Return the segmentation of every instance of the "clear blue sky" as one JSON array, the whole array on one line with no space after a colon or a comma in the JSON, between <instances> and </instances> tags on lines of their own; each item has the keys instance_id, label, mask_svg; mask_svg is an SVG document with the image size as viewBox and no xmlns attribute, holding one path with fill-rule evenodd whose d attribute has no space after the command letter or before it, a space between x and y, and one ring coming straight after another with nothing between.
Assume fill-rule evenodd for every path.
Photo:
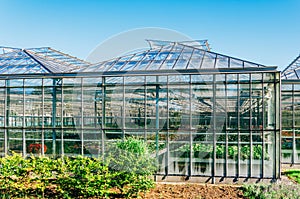
<instances>
[{"instance_id":1,"label":"clear blue sky","mask_svg":"<svg viewBox=\"0 0 300 199\"><path fill-rule=\"evenodd\" d=\"M176 30L196 39L208 39L213 51L259 63L272 66L276 65L282 68L289 64L300 52L300 1L296 0L205 0L184 1L170 0L133 1L119 0L111 1L89 0L84 1L68 0L0 0L0 45L25 48L32 47L49 46L83 59L100 43L112 35L134 28L153 27L158 27Z\"/></svg>"}]
</instances>

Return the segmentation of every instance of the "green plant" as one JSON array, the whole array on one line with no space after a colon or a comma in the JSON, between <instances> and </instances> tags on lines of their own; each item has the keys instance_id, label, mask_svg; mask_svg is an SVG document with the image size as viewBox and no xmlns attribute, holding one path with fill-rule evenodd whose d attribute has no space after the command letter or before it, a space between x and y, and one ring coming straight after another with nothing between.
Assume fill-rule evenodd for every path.
<instances>
[{"instance_id":1,"label":"green plant","mask_svg":"<svg viewBox=\"0 0 300 199\"><path fill-rule=\"evenodd\" d=\"M214 145L210 144L195 143L192 147L192 152L193 150L194 157L200 157L204 159L206 159L212 157L213 151L213 146ZM228 158L233 159L237 159L238 155L238 151L240 151L240 156L242 160L249 159L250 157L250 146L248 145L239 146L241 147L239 149L237 145L229 145L227 148L228 154ZM252 149L253 151L253 159L261 159L263 154L262 147L261 145L253 145ZM176 152L180 153L181 158L182 157L189 157L190 149L190 145L187 144L183 146L176 150ZM225 158L225 153L226 149L225 145L217 145L216 148L216 157L219 158ZM268 153L266 152L268 151L264 151L264 157L266 161L270 158Z\"/></svg>"},{"instance_id":2,"label":"green plant","mask_svg":"<svg viewBox=\"0 0 300 199\"><path fill-rule=\"evenodd\" d=\"M244 196L250 199L298 199L300 196L300 188L298 185L292 184L283 184L271 183L267 184L263 183L258 183L260 184L246 184L241 187Z\"/></svg>"},{"instance_id":3,"label":"green plant","mask_svg":"<svg viewBox=\"0 0 300 199\"><path fill-rule=\"evenodd\" d=\"M56 182L59 187L61 192L66 198L70 197L72 198L77 197L81 197L104 196L109 196L109 189L111 188L110 181L110 174L107 166L97 159L88 158L88 157L77 156L73 158L65 157L63 160L63 165L61 165L60 169Z\"/></svg>"},{"instance_id":4,"label":"green plant","mask_svg":"<svg viewBox=\"0 0 300 199\"><path fill-rule=\"evenodd\" d=\"M111 185L114 187L118 188L121 193L127 197L137 196L141 191L146 191L154 186L154 181L148 177L153 174L156 169L156 163L154 158L150 154L147 145L144 141L131 137L124 140L119 140L107 146L108 150L105 159L109 167L113 174Z\"/></svg>"},{"instance_id":5,"label":"green plant","mask_svg":"<svg viewBox=\"0 0 300 199\"><path fill-rule=\"evenodd\" d=\"M127 197L136 196L142 191L145 191L154 186L154 181L148 177L153 174L156 168L154 159L150 157L146 143L136 139L130 138L123 142L119 140L112 144L104 162L102 158L91 158L79 156L73 157L63 157L59 158L39 157L32 156L24 158L18 154L14 154L11 156L0 158L0 195L4 198L25 198L29 197L40 198L82 198L97 197L106 198L119 193L114 190L120 189L122 195Z\"/></svg>"},{"instance_id":6,"label":"green plant","mask_svg":"<svg viewBox=\"0 0 300 199\"><path fill-rule=\"evenodd\" d=\"M286 175L293 180L299 184L300 184L300 170L296 169L292 169L284 171L285 176Z\"/></svg>"}]
</instances>

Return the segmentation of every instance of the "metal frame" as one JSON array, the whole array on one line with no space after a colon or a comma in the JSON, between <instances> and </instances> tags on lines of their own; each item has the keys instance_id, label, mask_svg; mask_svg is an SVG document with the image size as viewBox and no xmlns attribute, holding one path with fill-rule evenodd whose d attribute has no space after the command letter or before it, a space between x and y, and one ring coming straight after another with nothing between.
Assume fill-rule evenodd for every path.
<instances>
[{"instance_id":1,"label":"metal frame","mask_svg":"<svg viewBox=\"0 0 300 199\"><path fill-rule=\"evenodd\" d=\"M9 131L14 130L22 131L22 142L21 153L27 156L26 130L41 130L41 139L33 140L42 144L41 155L53 155L70 156L77 155L100 156L104 154L106 141L113 141L118 137L124 138L129 135L134 135L156 145L152 155L159 161L165 161L164 168L160 168L157 175L203 176L210 177L213 184L217 177L250 178L267 178L276 179L280 177L280 163L274 158L268 159L265 153L277 153L280 142L275 138L280 130L280 124L276 124L274 128L265 120L268 115L265 111L264 96L270 87L276 93L280 93L279 89L280 81L275 78L278 73L275 67L269 67L212 52L207 49L201 49L185 42L175 42L145 51L143 55L153 53L153 57L148 61L145 70L139 70L135 67L144 61L144 57L126 71L121 70L141 53L135 53L126 60L121 60L126 56L113 59L110 66L105 65L105 71L97 71L108 62L90 65L72 57L48 48L17 50L8 51L0 55L0 69L8 69L8 62L17 67L24 61L16 62L16 54L22 54L23 58L28 60L47 72L30 73L20 69L17 74L0 74L0 81L5 82L4 88L5 109L3 117L4 123L0 128L4 133L4 155L9 154L10 150L17 151L10 144L10 136ZM135 94L144 99L139 101L144 108L144 124L138 127L128 125L125 120L126 114L131 108L127 103L132 103L132 108L137 107L135 102L126 101L126 96L131 96L126 91L126 85L134 85L142 88L142 93L137 89ZM85 81L90 78L102 78L101 84L94 81L91 85L96 91L100 91L102 97L101 116L96 115L97 108L86 109L92 112L88 115L84 114L85 107L96 106L94 102L87 105L83 98L88 97L95 100L95 95L84 94ZM25 107L31 105L26 100L26 93L34 98L41 98L42 114L37 116L43 121L41 125L27 125L25 117L35 117L35 115L26 115ZM10 108L15 109L10 99L16 94L10 91L11 87L17 92L19 88L22 95L22 111L16 110L22 120L21 127L9 122L13 116L9 113ZM169 60L167 55L160 63L157 70L150 70L152 64L162 51L170 48L170 53L179 54L170 69L162 69L164 62ZM80 116L75 112L67 112L67 95L73 95L71 90L80 87ZM96 152L85 154L85 141L88 136L84 133L93 131L102 135L95 140L101 144L101 150L94 146ZM198 151L194 148L198 143L212 148L211 156L207 158L195 155ZM199 68L187 69L193 56L200 51ZM249 165L244 163L241 150L244 145L249 145L250 155L246 159ZM280 115L279 107L275 107L280 97L276 94L272 103L267 105L274 107L276 117ZM26 86L24 82L30 79L41 79L42 85ZM79 118L80 124L76 126L64 122L66 117ZM253 154L256 146L262 146L261 160L255 159ZM219 129L218 113L224 111L224 129ZM262 121L262 129L257 129L258 123L252 124L252 117L260 117ZM220 57L224 57L228 67L219 68L217 62ZM262 93L260 101L256 101L251 92L255 89ZM251 81L252 74L261 74L261 79L254 85ZM120 119L116 117L120 116L121 124L108 126L109 119ZM188 62L180 69L173 69L181 58ZM52 102L45 100L45 92L52 88ZM237 147L236 157L231 158L228 151L230 147ZM44 134L52 130L52 145L47 142ZM126 77L145 78L139 82L126 82ZM248 103L244 103L241 95L242 91L249 92ZM236 115L236 128L231 128L230 115ZM200 78L211 75L212 79L203 81L193 81L192 77ZM19 86L9 85L10 80L20 80L23 84ZM114 65L121 61L125 63L119 71L115 71ZM221 145L225 150L222 155L227 157L220 158L217 149ZM232 84L237 84L234 96L230 96L230 88ZM224 85L224 96L219 96L218 85ZM261 140L252 140L254 133L257 137L257 131L261 132L262 136ZM265 136L275 136L274 143L264 140ZM204 120L201 116L211 118L211 124L202 124ZM176 127L171 127L170 122L172 118L179 121ZM208 54L213 55L210 60L211 65L204 65ZM189 149L186 157L180 152L185 146ZM61 141L60 152L56 151L56 141ZM232 61L237 61L241 65L235 68L231 66ZM227 77L233 74L238 78L233 82ZM246 131L250 137L248 141L242 140ZM260 170L254 173L253 164L259 165ZM44 123L47 117L51 118L51 125ZM217 75L224 75L224 80L216 80ZM191 52L189 57L183 58L182 53ZM41 91L41 96L33 91L38 87ZM119 110L115 106L114 101L124 108ZM150 83L146 77L152 77L156 80ZM264 79L264 74L270 75L271 80ZM166 125L161 126L160 122L166 118ZM102 123L97 125L98 117L102 117ZM147 120L155 120L152 126L148 124ZM250 77L246 80L240 78L245 74ZM113 88L117 88L116 96L112 95ZM211 92L211 97L204 96L205 92ZM245 112L249 112L249 117L242 118ZM52 80L52 85L45 84L47 80ZM270 166L274 169L270 172L265 169ZM49 146L49 150L44 151L44 145ZM161 77L165 77L167 81L159 81ZM205 167L206 171L202 171L198 167ZM119 115L113 115L115 111L119 111ZM176 115L171 116L172 111L176 111ZM116 81L107 82L108 78ZM245 90L242 85L249 85ZM152 92L153 98L147 96ZM59 94L61 98L59 102L57 98ZM120 99L112 98L120 95ZM46 114L51 110L50 117ZM162 150L159 144L164 144ZM192 122L196 118L196 125ZM74 79L73 83L67 82ZM160 113L168 113L166 116ZM59 131L60 137L56 136ZM265 149L268 144L269 150ZM111 114L110 118L105 116ZM197 90L198 85L201 89ZM237 107L232 108L233 104ZM243 121L246 120L246 126Z\"/></svg>"}]
</instances>

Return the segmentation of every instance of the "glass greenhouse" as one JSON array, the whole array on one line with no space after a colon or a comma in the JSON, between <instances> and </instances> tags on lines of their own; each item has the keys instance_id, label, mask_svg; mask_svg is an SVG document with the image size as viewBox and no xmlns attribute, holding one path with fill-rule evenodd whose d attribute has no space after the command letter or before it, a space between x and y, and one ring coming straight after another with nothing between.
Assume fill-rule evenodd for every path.
<instances>
[{"instance_id":1,"label":"glass greenhouse","mask_svg":"<svg viewBox=\"0 0 300 199\"><path fill-rule=\"evenodd\" d=\"M178 42L154 41L150 40L150 49L95 64L88 63L50 48L17 49L9 48L1 48L0 61L0 150L2 156L15 152L25 155L32 153L50 155L82 155L97 157L105 153L107 145L119 138L134 136L146 141L160 164L157 175L166 176L188 176L264 178L276 179L280 177L280 74L275 67L269 67L210 51L207 41Z\"/></svg>"},{"instance_id":2,"label":"glass greenhouse","mask_svg":"<svg viewBox=\"0 0 300 199\"><path fill-rule=\"evenodd\" d=\"M300 55L282 72L282 78L281 76L282 82L282 109L281 107L282 113L282 163L289 164L300 164L300 107L299 109L300 101L300 83L299 79L300 59Z\"/></svg>"}]
</instances>

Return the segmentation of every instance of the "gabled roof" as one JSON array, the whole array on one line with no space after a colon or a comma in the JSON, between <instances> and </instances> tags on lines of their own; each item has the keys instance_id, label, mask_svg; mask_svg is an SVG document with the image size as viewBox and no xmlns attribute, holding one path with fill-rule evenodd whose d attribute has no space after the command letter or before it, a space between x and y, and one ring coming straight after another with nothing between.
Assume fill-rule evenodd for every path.
<instances>
[{"instance_id":1,"label":"gabled roof","mask_svg":"<svg viewBox=\"0 0 300 199\"><path fill-rule=\"evenodd\" d=\"M73 70L78 69L82 67L88 67L89 63L79 59L63 53L48 47L23 49L4 47L0 47L0 74L31 74L54 73L60 73L69 72Z\"/></svg>"},{"instance_id":2,"label":"gabled roof","mask_svg":"<svg viewBox=\"0 0 300 199\"><path fill-rule=\"evenodd\" d=\"M171 69L177 70L178 69L237 69L254 68L265 67L263 65L228 56L213 52L211 52L207 43L200 44L195 41L187 42L173 42L163 41L159 42L152 39L149 43L151 48L148 50L127 55L106 61L90 65L90 66L74 71L79 72L94 72L117 71L153 71Z\"/></svg>"},{"instance_id":3,"label":"gabled roof","mask_svg":"<svg viewBox=\"0 0 300 199\"><path fill-rule=\"evenodd\" d=\"M281 79L289 79L287 80L292 79L290 80L300 79L300 54L293 62L282 71L281 75Z\"/></svg>"}]
</instances>

